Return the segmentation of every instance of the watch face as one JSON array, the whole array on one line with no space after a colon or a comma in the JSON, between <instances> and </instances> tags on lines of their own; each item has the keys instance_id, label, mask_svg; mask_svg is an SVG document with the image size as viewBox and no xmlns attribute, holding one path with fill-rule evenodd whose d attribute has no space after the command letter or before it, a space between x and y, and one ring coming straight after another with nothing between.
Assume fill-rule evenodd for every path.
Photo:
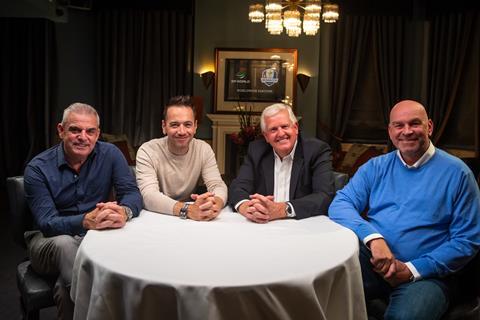
<instances>
[{"instance_id":1,"label":"watch face","mask_svg":"<svg viewBox=\"0 0 480 320\"><path fill-rule=\"evenodd\" d=\"M289 217L293 217L293 214L291 206L287 204L286 207L286 216Z\"/></svg>"}]
</instances>

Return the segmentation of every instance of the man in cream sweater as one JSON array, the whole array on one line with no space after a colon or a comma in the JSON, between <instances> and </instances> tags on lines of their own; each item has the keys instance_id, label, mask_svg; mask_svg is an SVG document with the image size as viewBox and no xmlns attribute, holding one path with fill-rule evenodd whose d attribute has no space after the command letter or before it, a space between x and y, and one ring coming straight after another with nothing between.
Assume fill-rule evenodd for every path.
<instances>
[{"instance_id":1,"label":"man in cream sweater","mask_svg":"<svg viewBox=\"0 0 480 320\"><path fill-rule=\"evenodd\" d=\"M213 151L206 142L193 138L197 128L197 123L195 119L195 110L190 97L186 96L178 96L170 99L169 103L165 106L162 127L165 137L148 141L139 148L136 159L136 172L137 182L144 201L144 207L148 210L195 220L212 220L219 214L227 200L227 188L220 175ZM193 193L201 180L205 183L208 191L200 195Z\"/></svg>"}]
</instances>

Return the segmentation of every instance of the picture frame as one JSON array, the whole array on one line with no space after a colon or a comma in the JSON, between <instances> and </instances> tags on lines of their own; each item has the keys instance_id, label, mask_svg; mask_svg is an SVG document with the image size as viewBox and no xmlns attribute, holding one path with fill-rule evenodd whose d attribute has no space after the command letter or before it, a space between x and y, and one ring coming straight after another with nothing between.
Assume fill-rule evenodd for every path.
<instances>
[{"instance_id":1,"label":"picture frame","mask_svg":"<svg viewBox=\"0 0 480 320\"><path fill-rule=\"evenodd\" d=\"M239 105L252 108L252 112L259 113L266 107L272 104L281 102L289 104L295 111L296 93L297 53L297 49L268 48L264 49L249 49L215 48L215 100L214 104L216 113L235 113Z\"/></svg>"}]
</instances>

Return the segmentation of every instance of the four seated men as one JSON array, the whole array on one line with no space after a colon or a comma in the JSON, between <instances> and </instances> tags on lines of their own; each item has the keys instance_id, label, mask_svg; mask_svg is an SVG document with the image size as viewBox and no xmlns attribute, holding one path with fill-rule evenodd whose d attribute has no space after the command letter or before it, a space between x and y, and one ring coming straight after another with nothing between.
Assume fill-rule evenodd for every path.
<instances>
[{"instance_id":1,"label":"four seated men","mask_svg":"<svg viewBox=\"0 0 480 320\"><path fill-rule=\"evenodd\" d=\"M429 138L433 130L433 124L422 105L415 101L405 100L395 105L390 114L389 135L397 151L372 159L360 168L347 186L335 196L330 147L320 140L301 137L297 120L290 107L284 104L272 104L262 112L260 123L264 139L252 142L238 175L228 190L229 204L240 214L252 222L261 223L287 218L301 219L329 213L331 219L353 230L361 241L360 259L366 300L380 298L389 302L384 319L439 319L445 312L453 292L452 281L457 271L476 255L480 245L480 193L472 173L460 160L433 146ZM220 175L212 148L206 143L194 138L197 127L194 107L189 96L176 96L165 106L162 127L165 137L144 143L137 152L136 169L138 188L124 158L118 149L109 144L97 141L100 132L98 113L88 105L76 103L67 108L57 130L63 142L33 158L25 170L25 189L28 202L39 230L25 234L34 270L43 274L59 274L55 296L61 318L70 319L73 307L68 295L73 261L82 237L88 229L120 228L140 211L142 198L146 210L202 221L214 220L227 202L227 188ZM197 195L196 190L201 181L206 185L206 192ZM114 186L118 201L109 201L108 197ZM367 219L362 213L368 208Z\"/></svg>"}]
</instances>

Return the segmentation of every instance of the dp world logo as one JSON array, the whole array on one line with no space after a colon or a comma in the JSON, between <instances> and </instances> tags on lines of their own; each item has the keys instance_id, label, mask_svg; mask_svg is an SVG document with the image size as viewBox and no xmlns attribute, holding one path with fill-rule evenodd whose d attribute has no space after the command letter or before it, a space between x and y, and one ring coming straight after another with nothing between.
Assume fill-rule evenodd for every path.
<instances>
[{"instance_id":1,"label":"dp world logo","mask_svg":"<svg viewBox=\"0 0 480 320\"><path fill-rule=\"evenodd\" d=\"M271 69L266 69L262 72L261 81L264 84L269 87L275 84L279 81L278 78L278 73L276 69L270 68Z\"/></svg>"},{"instance_id":2,"label":"dp world logo","mask_svg":"<svg viewBox=\"0 0 480 320\"><path fill-rule=\"evenodd\" d=\"M241 79L245 79L247 75L248 74L244 71L241 71L237 72L235 76L237 77L235 78Z\"/></svg>"}]
</instances>

